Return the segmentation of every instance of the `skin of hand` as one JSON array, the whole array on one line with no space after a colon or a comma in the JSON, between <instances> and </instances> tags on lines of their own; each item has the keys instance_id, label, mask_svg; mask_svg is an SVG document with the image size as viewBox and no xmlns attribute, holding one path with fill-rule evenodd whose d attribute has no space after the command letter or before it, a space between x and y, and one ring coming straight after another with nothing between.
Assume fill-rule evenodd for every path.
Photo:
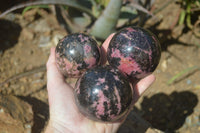
<instances>
[{"instance_id":1,"label":"skin of hand","mask_svg":"<svg viewBox=\"0 0 200 133\"><path fill-rule=\"evenodd\" d=\"M51 48L51 53L48 60L46 65L47 67L47 87L49 104L50 116L49 122L45 131L45 133L116 133L118 129L125 119L119 122L111 123L105 123L93 121L82 115L78 110L75 103L74 95L73 93L74 89L70 84L66 83L66 81L64 77L58 70L56 65L55 56L55 48ZM133 106L140 96L155 80L155 76L151 74L138 82L134 88L134 97ZM101 61L103 65L106 63L106 51L108 47L110 41L114 34L111 34L106 40L102 46L101 51L104 58L103 57Z\"/></svg>"}]
</instances>

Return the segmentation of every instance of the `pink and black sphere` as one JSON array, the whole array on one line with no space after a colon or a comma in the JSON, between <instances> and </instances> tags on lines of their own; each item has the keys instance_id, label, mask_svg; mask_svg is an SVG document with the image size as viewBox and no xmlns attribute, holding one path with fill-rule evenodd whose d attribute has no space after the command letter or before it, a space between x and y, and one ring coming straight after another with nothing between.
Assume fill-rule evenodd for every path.
<instances>
[{"instance_id":1,"label":"pink and black sphere","mask_svg":"<svg viewBox=\"0 0 200 133\"><path fill-rule=\"evenodd\" d=\"M110 43L108 48L107 57L108 61L111 66L116 68L118 69L125 74L131 79L138 79L138 80L145 77L150 74L155 70L159 63L161 55L161 49L160 44L158 40L154 34L147 30L139 27L128 27L121 30L115 34Z\"/></svg>"},{"instance_id":2,"label":"pink and black sphere","mask_svg":"<svg viewBox=\"0 0 200 133\"><path fill-rule=\"evenodd\" d=\"M59 69L61 73L67 77L80 77L81 74L88 69L92 68L100 64L100 50L98 46L96 41L91 37L88 35L81 33L75 33L73 34L67 35L67 36L60 40L56 48L56 61L58 68Z\"/></svg>"}]
</instances>

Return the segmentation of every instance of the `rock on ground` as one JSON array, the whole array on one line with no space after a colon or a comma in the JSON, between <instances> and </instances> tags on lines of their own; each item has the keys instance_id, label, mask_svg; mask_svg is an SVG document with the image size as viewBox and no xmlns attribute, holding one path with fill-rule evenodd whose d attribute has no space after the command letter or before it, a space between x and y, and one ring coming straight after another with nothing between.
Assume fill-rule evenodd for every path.
<instances>
[{"instance_id":1,"label":"rock on ground","mask_svg":"<svg viewBox=\"0 0 200 133\"><path fill-rule=\"evenodd\" d=\"M32 107L27 103L21 100L15 96L7 95L0 95L0 133L29 133L31 132L31 128L33 124L32 122L33 120L33 116Z\"/></svg>"}]
</instances>

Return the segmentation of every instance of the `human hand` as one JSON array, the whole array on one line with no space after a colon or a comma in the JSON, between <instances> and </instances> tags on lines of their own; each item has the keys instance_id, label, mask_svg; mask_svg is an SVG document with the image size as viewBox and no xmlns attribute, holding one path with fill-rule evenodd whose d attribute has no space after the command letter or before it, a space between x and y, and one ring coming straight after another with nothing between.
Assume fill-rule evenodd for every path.
<instances>
[{"instance_id":1,"label":"human hand","mask_svg":"<svg viewBox=\"0 0 200 133\"><path fill-rule=\"evenodd\" d=\"M55 55L55 48L51 48L51 53L46 66L47 66L47 86L49 102L50 114L50 119L47 127L45 133L86 133L90 132L93 133L115 133L126 118L124 118L124 120L120 122L110 123L105 123L93 121L89 119L81 114L76 106L73 92L74 88L69 84L65 82L65 78L63 76L58 70L56 66ZM139 81L134 88L134 100L133 104L134 103L138 100L139 96L153 83L155 79L155 75L150 75L145 78ZM102 49L102 55L105 55L110 41L114 34L111 34L107 39L102 46L101 51ZM106 60L105 56L103 56L101 63L105 64Z\"/></svg>"}]
</instances>

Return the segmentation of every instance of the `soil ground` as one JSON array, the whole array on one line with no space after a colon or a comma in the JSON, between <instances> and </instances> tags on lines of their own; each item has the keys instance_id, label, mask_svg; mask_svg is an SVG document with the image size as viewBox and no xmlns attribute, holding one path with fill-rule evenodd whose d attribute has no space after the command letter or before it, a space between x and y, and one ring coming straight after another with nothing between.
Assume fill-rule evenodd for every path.
<instances>
[{"instance_id":1,"label":"soil ground","mask_svg":"<svg viewBox=\"0 0 200 133\"><path fill-rule=\"evenodd\" d=\"M157 78L155 82L143 95L136 104L134 110L152 125L153 127L165 132L195 133L200 132L200 105L199 101L200 95L200 74L199 69L194 69L199 67L200 55L200 39L194 36L194 34L184 26L176 26L177 17L180 12L180 5L172 2L168 7L156 14L156 16L148 20L145 25L149 29L158 36L162 46L162 55L160 63L158 67L154 73ZM56 46L58 40L68 34L59 24L53 14L42 9L38 10L34 9L25 13L24 16L16 12L7 15L4 19L0 19L0 83L17 74L26 72L35 69L34 74L24 75L20 77L4 84L0 88L0 95L13 95L26 102L31 105L33 111L34 117L27 120L23 117L14 117L14 120L10 120L10 116L8 117L9 121L15 121L15 125L10 126L14 128L19 127L19 130L28 131L35 133L42 131L48 119L48 103L46 87L46 74L45 65L48 58L51 47ZM167 83L171 78L187 68L191 68L191 70L176 80L173 84L169 85ZM158 8L164 3L157 1L154 5L155 8ZM17 126L19 121L23 122L27 126ZM0 107L0 116L3 111ZM0 125L9 126L0 122ZM21 108L16 106L15 110L20 109ZM32 130L24 130L20 128L24 128Z\"/></svg>"}]
</instances>

